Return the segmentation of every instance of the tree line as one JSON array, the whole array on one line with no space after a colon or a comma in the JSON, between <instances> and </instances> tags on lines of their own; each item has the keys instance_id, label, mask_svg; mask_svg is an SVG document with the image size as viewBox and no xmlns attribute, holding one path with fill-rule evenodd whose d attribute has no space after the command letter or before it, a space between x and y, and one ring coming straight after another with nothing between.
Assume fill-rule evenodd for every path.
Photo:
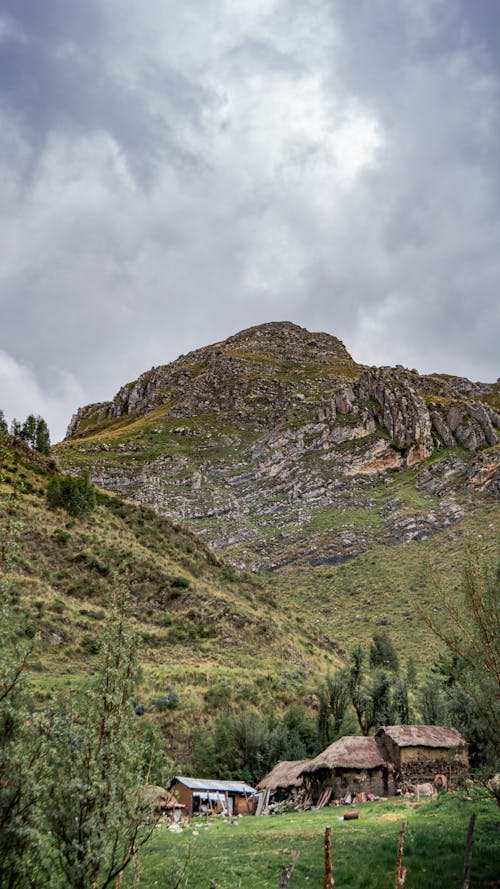
<instances>
[{"instance_id":1,"label":"tree line","mask_svg":"<svg viewBox=\"0 0 500 889\"><path fill-rule=\"evenodd\" d=\"M414 723L455 727L468 743L471 767L477 775L490 775L498 771L500 755L500 560L485 562L474 547L469 547L465 563L461 606L453 606L445 594L441 593L442 611L449 620L438 621L422 613L430 628L442 641L442 652L432 668L420 676L411 657L403 668L395 646L386 632L375 633L367 647L355 646L348 654L344 665L336 671L325 675L314 691L315 710L295 704L282 716L239 710L219 717L212 725L194 730L192 737L192 764L195 770L231 778L243 777L251 783L257 781L280 760L298 760L313 757L343 735L353 734L370 735L383 725Z\"/></svg>"},{"instance_id":2,"label":"tree line","mask_svg":"<svg viewBox=\"0 0 500 889\"><path fill-rule=\"evenodd\" d=\"M30 414L23 423L14 418L11 423L10 434L17 440L21 441L34 450L46 455L50 452L50 434L48 426L43 417ZM0 432L9 432L8 425L2 410L0 410Z\"/></svg>"}]
</instances>

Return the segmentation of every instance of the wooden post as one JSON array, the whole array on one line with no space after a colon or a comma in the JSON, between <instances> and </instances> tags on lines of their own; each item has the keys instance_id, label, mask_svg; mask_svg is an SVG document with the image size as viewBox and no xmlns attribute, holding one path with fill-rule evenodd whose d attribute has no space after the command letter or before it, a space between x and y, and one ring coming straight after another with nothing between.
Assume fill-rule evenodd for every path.
<instances>
[{"instance_id":1,"label":"wooden post","mask_svg":"<svg viewBox=\"0 0 500 889\"><path fill-rule=\"evenodd\" d=\"M294 869L295 865L300 853L298 851L292 858L290 864L284 868L280 876L279 889L287 889L288 885Z\"/></svg>"},{"instance_id":2,"label":"wooden post","mask_svg":"<svg viewBox=\"0 0 500 889\"><path fill-rule=\"evenodd\" d=\"M470 883L471 860L472 854L473 837L476 815L472 814L470 818L467 839L466 850L464 862L463 880L462 889L469 889Z\"/></svg>"},{"instance_id":3,"label":"wooden post","mask_svg":"<svg viewBox=\"0 0 500 889\"><path fill-rule=\"evenodd\" d=\"M402 866L402 861L405 838L408 822L404 821L401 827L397 855L395 879L395 889L400 889L405 883L407 872L407 868Z\"/></svg>"},{"instance_id":4,"label":"wooden post","mask_svg":"<svg viewBox=\"0 0 500 889\"><path fill-rule=\"evenodd\" d=\"M325 873L323 885L323 889L333 889L334 881L332 874L331 851L331 826L327 826L325 830L324 848L325 860Z\"/></svg>"}]
</instances>

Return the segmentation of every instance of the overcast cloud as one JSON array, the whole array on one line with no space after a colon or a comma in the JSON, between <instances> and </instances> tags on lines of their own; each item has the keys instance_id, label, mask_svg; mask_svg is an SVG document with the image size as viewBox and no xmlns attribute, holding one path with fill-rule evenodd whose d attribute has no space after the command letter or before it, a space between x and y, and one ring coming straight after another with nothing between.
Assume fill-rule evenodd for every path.
<instances>
[{"instance_id":1,"label":"overcast cloud","mask_svg":"<svg viewBox=\"0 0 500 889\"><path fill-rule=\"evenodd\" d=\"M0 408L22 419L31 410L46 416L54 439L61 438L72 412L83 403L110 398L121 385L150 367L263 321L288 320L339 336L356 359L369 364L404 364L424 372L447 371L489 381L498 377L500 249L500 4L495 0L175 0L0 0Z\"/></svg>"}]
</instances>

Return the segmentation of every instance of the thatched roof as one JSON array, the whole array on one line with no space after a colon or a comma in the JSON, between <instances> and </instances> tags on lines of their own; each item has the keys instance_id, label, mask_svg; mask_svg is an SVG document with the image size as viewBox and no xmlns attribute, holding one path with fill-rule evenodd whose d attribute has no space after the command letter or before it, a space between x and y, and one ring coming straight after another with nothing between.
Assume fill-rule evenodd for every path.
<instances>
[{"instance_id":1,"label":"thatched roof","mask_svg":"<svg viewBox=\"0 0 500 889\"><path fill-rule=\"evenodd\" d=\"M321 769L349 768L356 769L372 769L387 763L374 737L350 736L345 736L333 743L316 757L308 762L302 770L302 774L312 773Z\"/></svg>"},{"instance_id":2,"label":"thatched roof","mask_svg":"<svg viewBox=\"0 0 500 889\"><path fill-rule=\"evenodd\" d=\"M429 725L396 725L394 726L385 726L379 729L376 735L377 738L385 735L400 747L407 747L418 746L438 748L453 748L465 746L465 743L459 732L454 729L439 726Z\"/></svg>"},{"instance_id":3,"label":"thatched roof","mask_svg":"<svg viewBox=\"0 0 500 889\"><path fill-rule=\"evenodd\" d=\"M270 790L275 790L279 788L296 787L302 785L302 778L300 775L303 769L310 762L307 760L299 761L286 761L278 762L271 771L261 780L257 786L257 791Z\"/></svg>"},{"instance_id":4,"label":"thatched roof","mask_svg":"<svg viewBox=\"0 0 500 889\"><path fill-rule=\"evenodd\" d=\"M165 788L161 786L151 785L144 785L139 791L142 801L145 805L163 808L185 808L185 806L179 802L175 796Z\"/></svg>"}]
</instances>

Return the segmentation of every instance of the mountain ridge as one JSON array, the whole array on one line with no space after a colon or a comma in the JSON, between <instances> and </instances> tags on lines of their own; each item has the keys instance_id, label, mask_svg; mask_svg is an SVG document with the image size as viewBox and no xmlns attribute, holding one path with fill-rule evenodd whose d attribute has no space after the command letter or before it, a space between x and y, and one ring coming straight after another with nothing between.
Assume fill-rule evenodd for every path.
<instances>
[{"instance_id":1,"label":"mountain ridge","mask_svg":"<svg viewBox=\"0 0 500 889\"><path fill-rule=\"evenodd\" d=\"M240 568L278 568L293 562L315 564L352 558L374 544L414 540L449 526L479 504L480 497L500 494L500 386L442 374L423 375L402 366L376 368L356 363L340 340L328 333L313 333L290 322L272 322L246 329L221 342L191 352L168 365L153 368L119 390L113 400L79 409L70 425L70 436L57 448L61 461L72 471L87 467L96 483L189 524L208 544Z\"/></svg>"}]
</instances>

